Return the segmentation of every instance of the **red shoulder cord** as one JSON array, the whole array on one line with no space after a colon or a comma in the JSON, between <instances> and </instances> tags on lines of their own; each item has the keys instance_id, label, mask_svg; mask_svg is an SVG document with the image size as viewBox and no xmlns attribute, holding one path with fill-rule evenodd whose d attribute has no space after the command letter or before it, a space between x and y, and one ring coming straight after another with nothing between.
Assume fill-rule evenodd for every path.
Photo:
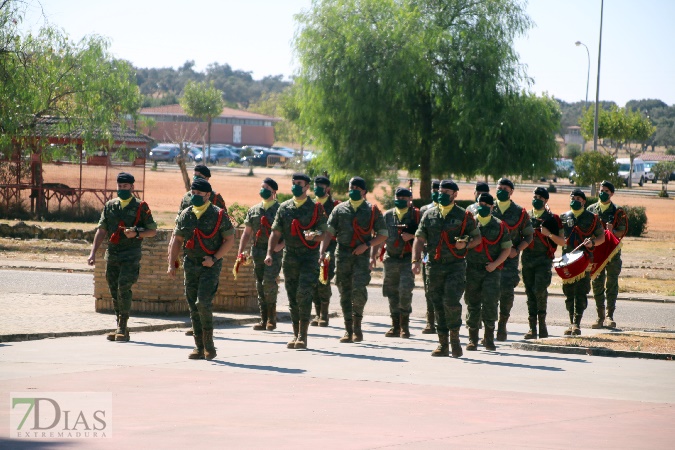
<instances>
[{"instance_id":1,"label":"red shoulder cord","mask_svg":"<svg viewBox=\"0 0 675 450\"><path fill-rule=\"evenodd\" d=\"M109 242L114 244L118 244L122 234L126 226L123 220L120 221L116 230L110 237ZM132 226L136 227L140 220L141 209L144 205L147 207L149 212L149 208L146 202L141 201L138 209L136 215L135 220Z\"/></svg>"},{"instance_id":2,"label":"red shoulder cord","mask_svg":"<svg viewBox=\"0 0 675 450\"><path fill-rule=\"evenodd\" d=\"M593 214L594 218L593 222L586 232L585 232L577 225L574 226L570 234L570 238L576 230L578 237L582 241L587 237L591 236L596 226L599 219L599 215ZM566 243L570 244L569 243L569 236L567 240L566 238ZM575 248L576 246L576 242L573 242Z\"/></svg>"},{"instance_id":3,"label":"red shoulder cord","mask_svg":"<svg viewBox=\"0 0 675 450\"><path fill-rule=\"evenodd\" d=\"M535 229L535 235L547 249L547 255L550 259L554 258L556 248L549 242L551 242L549 238L543 235L539 228ZM557 221L559 228L562 228L562 224L558 215L552 213L548 207L548 205L545 206L547 210L553 217ZM534 248L534 239L528 246L529 250L530 249Z\"/></svg>"},{"instance_id":4,"label":"red shoulder cord","mask_svg":"<svg viewBox=\"0 0 675 450\"><path fill-rule=\"evenodd\" d=\"M311 243L311 244L306 241L303 231L312 228L316 223L318 216L319 209L324 207L318 202L316 201L312 218L307 226L302 226L298 219L293 219L291 225L291 236L297 236L303 244L303 245L309 249L316 249L320 245L319 241Z\"/></svg>"},{"instance_id":5,"label":"red shoulder cord","mask_svg":"<svg viewBox=\"0 0 675 450\"><path fill-rule=\"evenodd\" d=\"M357 219L355 216L352 223L353 227L353 234L352 239L350 243L350 247L355 247L357 240L364 244L366 243L362 237L372 234L373 227L375 218L375 212L379 211L375 205L372 205L371 212L371 216L368 228L364 230L358 224Z\"/></svg>"},{"instance_id":6,"label":"red shoulder cord","mask_svg":"<svg viewBox=\"0 0 675 450\"><path fill-rule=\"evenodd\" d=\"M226 210L226 206L223 199L223 201L222 204L215 203L218 197L218 193L214 191L212 191L211 195L209 200L210 200L212 204Z\"/></svg>"},{"instance_id":7,"label":"red shoulder cord","mask_svg":"<svg viewBox=\"0 0 675 450\"><path fill-rule=\"evenodd\" d=\"M622 220L625 225L625 230L623 235L622 238L626 236L628 229L629 224L627 215L623 209L619 208L617 208L614 218L613 222L612 223L613 229L612 231L616 229L616 227L619 222L619 211L621 214Z\"/></svg>"},{"instance_id":8,"label":"red shoulder cord","mask_svg":"<svg viewBox=\"0 0 675 450\"><path fill-rule=\"evenodd\" d=\"M518 228L521 224L527 212L525 208L521 208L521 214L519 219L518 222L511 226L508 225L505 220L502 220L502 222L506 227L509 232L510 232Z\"/></svg>"},{"instance_id":9,"label":"red shoulder cord","mask_svg":"<svg viewBox=\"0 0 675 450\"><path fill-rule=\"evenodd\" d=\"M412 246L409 241L404 241L404 247L403 254L412 252ZM413 207L413 215L417 224L419 224L419 211L420 210L415 207ZM399 247L399 239L403 240L402 239L403 228L396 231L398 231L398 238L400 238L396 240L394 244L395 247ZM383 249L384 251L384 246Z\"/></svg>"},{"instance_id":10,"label":"red shoulder cord","mask_svg":"<svg viewBox=\"0 0 675 450\"><path fill-rule=\"evenodd\" d=\"M258 240L262 235L263 231L264 231L267 238L269 239L271 229L271 225L269 222L266 215L262 215L260 221L260 229L256 232L255 239L255 244L257 244Z\"/></svg>"},{"instance_id":11,"label":"red shoulder cord","mask_svg":"<svg viewBox=\"0 0 675 450\"><path fill-rule=\"evenodd\" d=\"M449 242L449 237L446 230L441 231L441 239L436 249L434 260L440 260L441 256L442 245L444 242L448 249L456 258L461 259L465 258L468 251L468 249L464 248L464 253L460 255L454 252L456 245ZM465 211L465 215L459 235L462 236L465 230L467 218L471 213Z\"/></svg>"},{"instance_id":12,"label":"red shoulder cord","mask_svg":"<svg viewBox=\"0 0 675 450\"><path fill-rule=\"evenodd\" d=\"M484 250L487 258L490 262L494 262L494 260L491 256L488 250L488 246L496 245L501 239L506 229L505 223L501 220L500 227L500 231L498 237L493 241L489 241L485 236L481 236L481 243L474 247L474 251L481 252ZM503 262L497 269L501 270L504 264Z\"/></svg>"},{"instance_id":13,"label":"red shoulder cord","mask_svg":"<svg viewBox=\"0 0 675 450\"><path fill-rule=\"evenodd\" d=\"M185 248L193 249L196 238L202 250L208 254L212 255L216 253L217 249L212 251L206 248L202 240L203 239L210 239L214 237L218 231L224 214L224 209L220 209L218 216L217 222L214 228L211 233L207 235L196 227L195 228L193 233L193 237L186 242Z\"/></svg>"}]
</instances>

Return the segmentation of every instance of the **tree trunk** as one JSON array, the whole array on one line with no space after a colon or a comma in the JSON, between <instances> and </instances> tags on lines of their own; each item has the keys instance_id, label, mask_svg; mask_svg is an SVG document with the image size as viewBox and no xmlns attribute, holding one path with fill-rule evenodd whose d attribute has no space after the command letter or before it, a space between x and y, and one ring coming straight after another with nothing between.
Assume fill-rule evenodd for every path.
<instances>
[{"instance_id":1,"label":"tree trunk","mask_svg":"<svg viewBox=\"0 0 675 450\"><path fill-rule=\"evenodd\" d=\"M184 144L181 141L180 146L180 156L176 160L181 172L184 183L187 191L189 191L191 184L189 176L187 170L185 160L186 162L186 157L187 151Z\"/></svg>"},{"instance_id":2,"label":"tree trunk","mask_svg":"<svg viewBox=\"0 0 675 450\"><path fill-rule=\"evenodd\" d=\"M208 151L207 155L207 159L205 163L203 163L207 165L210 164L210 160L211 140L211 132L212 118L208 117L207 131Z\"/></svg>"},{"instance_id":3,"label":"tree trunk","mask_svg":"<svg viewBox=\"0 0 675 450\"><path fill-rule=\"evenodd\" d=\"M421 115L422 117L420 147L421 145L420 160L420 199L422 199L424 204L428 204L431 200L431 192L432 188L431 179L432 138L433 130L433 116L432 105L427 93L424 93L421 105Z\"/></svg>"}]
</instances>

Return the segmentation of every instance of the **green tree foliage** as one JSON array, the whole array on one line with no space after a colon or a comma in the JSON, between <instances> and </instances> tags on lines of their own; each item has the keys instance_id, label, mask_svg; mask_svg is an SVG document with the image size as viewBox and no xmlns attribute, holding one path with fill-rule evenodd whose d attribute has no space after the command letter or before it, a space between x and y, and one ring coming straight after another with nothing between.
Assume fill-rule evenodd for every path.
<instances>
[{"instance_id":1,"label":"green tree foliage","mask_svg":"<svg viewBox=\"0 0 675 450\"><path fill-rule=\"evenodd\" d=\"M643 235L647 228L648 219L645 207L639 206L624 206L623 208L626 214L628 221L628 230L625 236L638 237Z\"/></svg>"},{"instance_id":2,"label":"green tree foliage","mask_svg":"<svg viewBox=\"0 0 675 450\"><path fill-rule=\"evenodd\" d=\"M589 151L582 154L574 159L574 167L576 172L575 181L580 185L596 185L604 180L608 180L618 187L622 185L623 181L618 175L619 165L613 156L600 152Z\"/></svg>"},{"instance_id":3,"label":"green tree foliage","mask_svg":"<svg viewBox=\"0 0 675 450\"><path fill-rule=\"evenodd\" d=\"M655 174L656 179L660 179L662 182L662 191L665 192L667 191L667 184L669 183L671 175L675 174L675 161L663 161L658 163L651 167L651 171Z\"/></svg>"},{"instance_id":4,"label":"green tree foliage","mask_svg":"<svg viewBox=\"0 0 675 450\"><path fill-rule=\"evenodd\" d=\"M211 127L213 118L221 114L223 110L222 92L215 88L213 83L198 83L191 81L186 84L182 97L180 99L180 104L187 115L207 122L207 140L208 148L206 161L210 161L211 139Z\"/></svg>"}]
</instances>

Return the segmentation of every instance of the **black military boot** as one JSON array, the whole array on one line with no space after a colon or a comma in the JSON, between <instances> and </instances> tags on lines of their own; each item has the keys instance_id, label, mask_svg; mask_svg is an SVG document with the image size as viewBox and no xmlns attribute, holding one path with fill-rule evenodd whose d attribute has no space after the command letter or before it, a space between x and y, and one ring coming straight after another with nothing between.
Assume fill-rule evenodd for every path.
<instances>
[{"instance_id":1,"label":"black military boot","mask_svg":"<svg viewBox=\"0 0 675 450\"><path fill-rule=\"evenodd\" d=\"M580 325L582 320L582 316L583 315L579 314L574 316L574 322L572 328L572 335L581 335Z\"/></svg>"},{"instance_id":2,"label":"black military boot","mask_svg":"<svg viewBox=\"0 0 675 450\"><path fill-rule=\"evenodd\" d=\"M570 312L569 314L570 322L570 326L564 331L564 335L568 336L571 335L574 327L574 314Z\"/></svg>"},{"instance_id":3,"label":"black military boot","mask_svg":"<svg viewBox=\"0 0 675 450\"><path fill-rule=\"evenodd\" d=\"M112 331L106 335L107 340L111 341L115 341L116 331ZM119 326L119 315L116 311L115 313L116 317L116 326Z\"/></svg>"},{"instance_id":4,"label":"black military boot","mask_svg":"<svg viewBox=\"0 0 675 450\"><path fill-rule=\"evenodd\" d=\"M295 343L298 338L299 332L299 323L297 322L293 322L292 327L293 325L293 330L294 336L292 340L287 343L287 348L290 349L294 349L295 347Z\"/></svg>"},{"instance_id":5,"label":"black military boot","mask_svg":"<svg viewBox=\"0 0 675 450\"><path fill-rule=\"evenodd\" d=\"M401 314L400 319L400 337L403 338L410 338L409 321L409 314Z\"/></svg>"},{"instance_id":6,"label":"black military boot","mask_svg":"<svg viewBox=\"0 0 675 450\"><path fill-rule=\"evenodd\" d=\"M539 334L539 338L543 339L544 338L548 338L549 336L547 329L546 322L546 313L539 313L538 316Z\"/></svg>"},{"instance_id":7,"label":"black military boot","mask_svg":"<svg viewBox=\"0 0 675 450\"><path fill-rule=\"evenodd\" d=\"M320 317L320 303L314 303L315 311L316 314L314 318L311 320L310 325L313 326L317 326L319 325Z\"/></svg>"},{"instance_id":8,"label":"black military boot","mask_svg":"<svg viewBox=\"0 0 675 450\"><path fill-rule=\"evenodd\" d=\"M276 304L269 304L267 308L267 318L266 329L267 331L271 331L275 330L277 325L277 321Z\"/></svg>"},{"instance_id":9,"label":"black military boot","mask_svg":"<svg viewBox=\"0 0 675 450\"><path fill-rule=\"evenodd\" d=\"M491 351L496 351L496 346L494 342L494 325L492 326L485 325L484 335L483 342L486 350Z\"/></svg>"},{"instance_id":10,"label":"black military boot","mask_svg":"<svg viewBox=\"0 0 675 450\"><path fill-rule=\"evenodd\" d=\"M261 331L266 329L267 322L268 318L268 311L267 306L268 305L264 304L260 306L260 321L253 326L253 330Z\"/></svg>"},{"instance_id":11,"label":"black military boot","mask_svg":"<svg viewBox=\"0 0 675 450\"><path fill-rule=\"evenodd\" d=\"M321 327L327 327L329 324L329 302L321 302L320 316L318 324Z\"/></svg>"},{"instance_id":12,"label":"black military boot","mask_svg":"<svg viewBox=\"0 0 675 450\"><path fill-rule=\"evenodd\" d=\"M120 314L118 325L115 335L115 341L128 342L130 339L129 334L129 330L127 324L128 324L129 314Z\"/></svg>"},{"instance_id":13,"label":"black military boot","mask_svg":"<svg viewBox=\"0 0 675 450\"><path fill-rule=\"evenodd\" d=\"M604 327L605 311L605 306L596 308L597 312L597 316L598 316L596 320L591 326L592 329L601 329Z\"/></svg>"},{"instance_id":14,"label":"black military boot","mask_svg":"<svg viewBox=\"0 0 675 450\"><path fill-rule=\"evenodd\" d=\"M508 321L508 317L504 316L500 314L498 323L496 339L498 341L506 341L507 339L507 332L506 325Z\"/></svg>"},{"instance_id":15,"label":"black military boot","mask_svg":"<svg viewBox=\"0 0 675 450\"><path fill-rule=\"evenodd\" d=\"M466 350L469 351L476 351L478 346L479 333L479 329L477 328L469 328L469 341L467 345L466 346Z\"/></svg>"},{"instance_id":16,"label":"black military boot","mask_svg":"<svg viewBox=\"0 0 675 450\"><path fill-rule=\"evenodd\" d=\"M401 331L400 328L400 321L401 317L400 314L392 314L391 317L392 323L392 327L385 333L385 337L399 337Z\"/></svg>"},{"instance_id":17,"label":"black military boot","mask_svg":"<svg viewBox=\"0 0 675 450\"><path fill-rule=\"evenodd\" d=\"M533 316L529 316L528 319L529 324L529 328L528 332L524 335L524 339L537 339L537 317Z\"/></svg>"},{"instance_id":18,"label":"black military boot","mask_svg":"<svg viewBox=\"0 0 675 450\"><path fill-rule=\"evenodd\" d=\"M344 336L339 339L340 343L352 343L353 341L353 333L354 333L352 320L346 320L346 318L344 322L345 326L345 332Z\"/></svg>"},{"instance_id":19,"label":"black military boot","mask_svg":"<svg viewBox=\"0 0 675 450\"><path fill-rule=\"evenodd\" d=\"M363 333L361 327L362 322L362 318L360 317L353 316L353 341L355 342L359 342L363 341Z\"/></svg>"},{"instance_id":20,"label":"black military boot","mask_svg":"<svg viewBox=\"0 0 675 450\"><path fill-rule=\"evenodd\" d=\"M435 321L434 312L433 310L427 312L426 319L427 320L426 327L422 330L422 334L436 334Z\"/></svg>"},{"instance_id":21,"label":"black military boot","mask_svg":"<svg viewBox=\"0 0 675 450\"><path fill-rule=\"evenodd\" d=\"M203 335L200 333L196 334L193 334L194 339L195 343L195 347L189 355L188 358L194 360L205 359L204 348Z\"/></svg>"},{"instance_id":22,"label":"black military boot","mask_svg":"<svg viewBox=\"0 0 675 450\"><path fill-rule=\"evenodd\" d=\"M461 346L459 335L459 330L458 329L454 330L450 330L450 344L452 357L455 358L462 357L463 353Z\"/></svg>"},{"instance_id":23,"label":"black military boot","mask_svg":"<svg viewBox=\"0 0 675 450\"><path fill-rule=\"evenodd\" d=\"M307 349L308 328L311 323L307 320L301 320L299 326L299 334L294 346L295 349Z\"/></svg>"},{"instance_id":24,"label":"black military boot","mask_svg":"<svg viewBox=\"0 0 675 450\"><path fill-rule=\"evenodd\" d=\"M610 328L616 328L616 323L614 320L613 316L615 309L613 308L608 308L607 311L607 327Z\"/></svg>"},{"instance_id":25,"label":"black military boot","mask_svg":"<svg viewBox=\"0 0 675 450\"><path fill-rule=\"evenodd\" d=\"M214 359L217 355L216 350L213 339L213 329L209 330L203 330L202 340L204 347L204 356L206 360L210 360Z\"/></svg>"},{"instance_id":26,"label":"black military boot","mask_svg":"<svg viewBox=\"0 0 675 450\"><path fill-rule=\"evenodd\" d=\"M435 357L439 357L443 356L445 357L449 356L449 342L447 333L438 333L439 343L438 347L433 351L432 350L431 356Z\"/></svg>"}]
</instances>

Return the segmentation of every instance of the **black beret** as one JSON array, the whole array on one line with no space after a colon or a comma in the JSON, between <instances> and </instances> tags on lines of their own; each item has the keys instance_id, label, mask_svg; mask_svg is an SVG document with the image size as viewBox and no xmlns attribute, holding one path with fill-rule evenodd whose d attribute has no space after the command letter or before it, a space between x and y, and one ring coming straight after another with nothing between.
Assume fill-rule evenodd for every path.
<instances>
[{"instance_id":1,"label":"black beret","mask_svg":"<svg viewBox=\"0 0 675 450\"><path fill-rule=\"evenodd\" d=\"M270 186L273 190L277 191L278 189L278 185L276 181L271 178L268 177L264 179L263 182L264 183Z\"/></svg>"},{"instance_id":2,"label":"black beret","mask_svg":"<svg viewBox=\"0 0 675 450\"><path fill-rule=\"evenodd\" d=\"M351 178L348 185L352 185L360 188L364 190L367 190L366 183L364 179L360 177L356 176L352 178Z\"/></svg>"},{"instance_id":3,"label":"black beret","mask_svg":"<svg viewBox=\"0 0 675 450\"><path fill-rule=\"evenodd\" d=\"M478 203L483 202L489 205L494 205L494 198L489 193L485 192L484 192L480 194L478 198Z\"/></svg>"},{"instance_id":4,"label":"black beret","mask_svg":"<svg viewBox=\"0 0 675 450\"><path fill-rule=\"evenodd\" d=\"M132 184L136 181L135 180L134 176L128 173L124 172L120 172L117 177L117 183L125 183Z\"/></svg>"},{"instance_id":5,"label":"black beret","mask_svg":"<svg viewBox=\"0 0 675 450\"><path fill-rule=\"evenodd\" d=\"M440 180L435 179L433 180L432 181L432 189L439 189L440 185Z\"/></svg>"},{"instance_id":6,"label":"black beret","mask_svg":"<svg viewBox=\"0 0 675 450\"><path fill-rule=\"evenodd\" d=\"M601 186L608 188L610 191L610 192L614 193L615 192L615 188L613 184L610 182L606 180L604 180L601 184Z\"/></svg>"},{"instance_id":7,"label":"black beret","mask_svg":"<svg viewBox=\"0 0 675 450\"><path fill-rule=\"evenodd\" d=\"M308 175L307 175L303 173L295 173L292 175L292 179L293 181L300 180L305 181L308 185L311 181L311 180Z\"/></svg>"},{"instance_id":8,"label":"black beret","mask_svg":"<svg viewBox=\"0 0 675 450\"><path fill-rule=\"evenodd\" d=\"M546 188L542 187L537 187L533 192L534 195L538 195L546 199L549 199L549 193Z\"/></svg>"},{"instance_id":9,"label":"black beret","mask_svg":"<svg viewBox=\"0 0 675 450\"><path fill-rule=\"evenodd\" d=\"M330 186L330 181L328 177L322 176L317 176L316 178L315 176L314 183L317 184L322 184L328 186Z\"/></svg>"},{"instance_id":10,"label":"black beret","mask_svg":"<svg viewBox=\"0 0 675 450\"><path fill-rule=\"evenodd\" d=\"M490 189L488 184L484 182L480 182L480 181L476 183L475 190L477 192L482 192L489 193Z\"/></svg>"},{"instance_id":11,"label":"black beret","mask_svg":"<svg viewBox=\"0 0 675 450\"><path fill-rule=\"evenodd\" d=\"M442 180L440 183L440 188L446 189L450 189L455 191L459 190L458 186L454 181L450 180Z\"/></svg>"},{"instance_id":12,"label":"black beret","mask_svg":"<svg viewBox=\"0 0 675 450\"><path fill-rule=\"evenodd\" d=\"M398 197L400 196L405 197L412 197L412 193L409 189L402 187L397 187L395 191L395 196Z\"/></svg>"},{"instance_id":13,"label":"black beret","mask_svg":"<svg viewBox=\"0 0 675 450\"><path fill-rule=\"evenodd\" d=\"M210 179L211 175L210 169L207 166L203 165L196 165L194 168L194 172L197 172Z\"/></svg>"},{"instance_id":14,"label":"black beret","mask_svg":"<svg viewBox=\"0 0 675 450\"><path fill-rule=\"evenodd\" d=\"M578 196L586 200L586 196L584 192L581 189L577 188L572 191L570 195L572 197Z\"/></svg>"},{"instance_id":15,"label":"black beret","mask_svg":"<svg viewBox=\"0 0 675 450\"><path fill-rule=\"evenodd\" d=\"M511 188L511 189L515 189L515 187L512 181L506 178L500 178L497 183L499 185L505 185Z\"/></svg>"},{"instance_id":16,"label":"black beret","mask_svg":"<svg viewBox=\"0 0 675 450\"><path fill-rule=\"evenodd\" d=\"M199 179L193 181L191 185L191 190L195 190L203 192L212 192L212 188L209 182L206 180L202 178L197 178Z\"/></svg>"}]
</instances>

